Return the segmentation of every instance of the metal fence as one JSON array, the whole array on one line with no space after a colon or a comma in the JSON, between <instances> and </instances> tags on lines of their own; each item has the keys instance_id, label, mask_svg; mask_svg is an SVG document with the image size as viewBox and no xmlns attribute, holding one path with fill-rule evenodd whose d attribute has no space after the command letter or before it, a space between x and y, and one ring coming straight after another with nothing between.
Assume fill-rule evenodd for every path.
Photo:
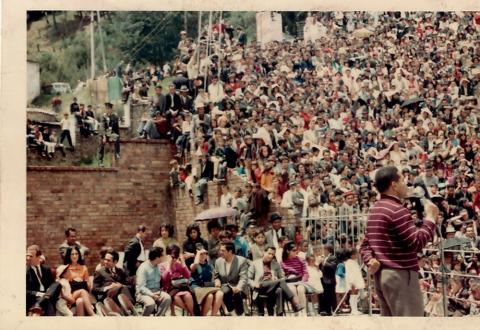
<instances>
[{"instance_id":1,"label":"metal fence","mask_svg":"<svg viewBox=\"0 0 480 330\"><path fill-rule=\"evenodd\" d=\"M324 245L329 244L334 247L334 255L340 249L349 246L359 247L365 235L367 220L368 215L363 213L346 213L342 214L332 215L327 214L316 218L311 217L301 218L303 234L303 237L308 240L310 252L315 248L319 248L323 249ZM452 313L451 308L449 312L449 305L453 301L458 301L466 303L472 303L480 306L480 302L472 302L465 299L453 296L448 294L449 278L454 277L472 278L476 279L480 282L480 276L476 275L453 272L446 266L444 257L447 252L460 254L461 256L476 254L480 254L480 251L469 249L461 245L455 249L449 249L449 240L441 238L435 237L436 244L424 249L424 252L437 255L440 259L440 264L438 270L424 271L424 273L432 275L440 285L440 289L432 287L423 294L428 296L439 295L442 306L443 315L447 316ZM368 314L372 315L374 309L373 296L374 296L373 277L365 271L366 295L366 299L368 299ZM340 306L347 296L348 291L339 302L335 314L339 310ZM359 264L363 266L363 263L359 254Z\"/></svg>"},{"instance_id":2,"label":"metal fence","mask_svg":"<svg viewBox=\"0 0 480 330\"><path fill-rule=\"evenodd\" d=\"M335 250L338 246L334 242L340 242L339 246L345 245L349 242L355 244L363 240L366 226L367 214L359 213L344 213L346 214L334 215L327 215L316 218L302 218L303 235L312 245L322 247L326 244L332 244Z\"/></svg>"}]
</instances>

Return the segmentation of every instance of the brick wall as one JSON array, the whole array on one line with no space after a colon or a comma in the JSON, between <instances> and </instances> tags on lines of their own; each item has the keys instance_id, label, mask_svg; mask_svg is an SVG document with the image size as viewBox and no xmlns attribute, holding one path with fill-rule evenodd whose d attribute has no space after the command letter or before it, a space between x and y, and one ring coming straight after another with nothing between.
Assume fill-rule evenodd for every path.
<instances>
[{"instance_id":1,"label":"brick wall","mask_svg":"<svg viewBox=\"0 0 480 330\"><path fill-rule=\"evenodd\" d=\"M145 105L137 104L131 108L131 129L122 129L121 150L122 158L118 161L112 160L110 168L86 167L77 167L83 159L91 157L98 152L99 137L83 138L77 135L77 145L75 153L67 152L67 157L63 158L60 154L52 160L47 160L31 152L28 153L27 184L27 243L40 245L50 265L57 265L60 261L57 248L64 240L64 229L71 226L77 229L79 241L89 247L92 252L87 263L91 272L99 260L98 251L102 246L109 245L121 252L130 238L134 236L138 224L145 222L152 232L146 243L146 247L150 248L152 243L158 236L158 228L161 222L168 222L175 225L175 236L179 242L183 242L187 225L194 221L196 215L206 209L220 205L221 185L213 181L208 184L207 195L203 204L195 206L193 200L184 189L170 189L168 182L169 161L174 153L174 148L168 141L152 140L134 140L135 132L142 115L146 110ZM282 214L287 224L298 225L299 221L283 209L279 209L272 205L270 212L276 211ZM239 176L228 174L228 183L232 191L237 187L243 188L245 183ZM206 222L200 222L203 237L207 237ZM113 144L105 150L113 150Z\"/></svg>"},{"instance_id":2,"label":"brick wall","mask_svg":"<svg viewBox=\"0 0 480 330\"><path fill-rule=\"evenodd\" d=\"M221 190L221 184L216 182L208 182L207 195L203 203L197 206L194 204L194 200L188 194L185 189L176 189L172 191L176 222L176 237L179 242L183 242L186 238L186 227L195 220L196 215L209 208L219 206L220 202ZM284 220L284 224L295 226L300 225L300 220L289 214L287 209L281 208L271 204L269 214L273 212L277 212L281 214ZM229 173L227 182L231 192L233 192L235 188L240 187L244 191L245 182L241 177L231 173ZM199 223L203 238L207 237L208 233L206 226L207 221L201 221Z\"/></svg>"},{"instance_id":3,"label":"brick wall","mask_svg":"<svg viewBox=\"0 0 480 330\"><path fill-rule=\"evenodd\" d=\"M175 222L175 215L168 180L169 163L172 153L172 147L168 142L154 141L124 140L122 144L122 158L113 164L113 168L91 168L68 166L28 166L27 171L27 244L39 244L44 252L49 265L57 265L60 261L58 247L64 240L64 229L70 226L76 227L79 241L89 247L92 252L87 263L91 271L99 261L98 252L102 246L107 245L122 251L130 238L134 236L138 224L145 223L154 231L145 244L149 247L158 235L158 228L161 222Z\"/></svg>"}]
</instances>

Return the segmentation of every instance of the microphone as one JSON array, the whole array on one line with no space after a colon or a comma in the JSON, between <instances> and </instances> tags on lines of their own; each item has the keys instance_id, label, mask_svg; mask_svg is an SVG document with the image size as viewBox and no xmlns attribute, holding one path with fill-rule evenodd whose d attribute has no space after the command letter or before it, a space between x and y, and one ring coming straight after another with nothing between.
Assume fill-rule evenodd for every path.
<instances>
[{"instance_id":1,"label":"microphone","mask_svg":"<svg viewBox=\"0 0 480 330\"><path fill-rule=\"evenodd\" d=\"M407 197L411 199L418 200L420 204L421 208L417 207L417 211L419 211L423 213L426 205L428 204L432 204L436 206L432 201L428 192L428 191L424 185L420 183L421 184L418 184L413 188L409 190L408 195ZM441 229L441 225L440 224L436 224L436 229L438 237L442 237ZM435 220L437 219L432 219Z\"/></svg>"}]
</instances>

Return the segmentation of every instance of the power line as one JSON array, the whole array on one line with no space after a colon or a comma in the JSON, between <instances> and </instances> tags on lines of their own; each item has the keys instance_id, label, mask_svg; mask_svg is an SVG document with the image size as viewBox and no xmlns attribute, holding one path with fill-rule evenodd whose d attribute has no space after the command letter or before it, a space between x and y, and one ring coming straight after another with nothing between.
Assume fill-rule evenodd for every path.
<instances>
[{"instance_id":1,"label":"power line","mask_svg":"<svg viewBox=\"0 0 480 330\"><path fill-rule=\"evenodd\" d=\"M170 18L173 14L174 13L170 12L150 31L136 47L132 50L131 51L130 57L132 57L138 53L146 44L147 39L152 33L156 32L156 28L157 29L168 19L166 18Z\"/></svg>"}]
</instances>

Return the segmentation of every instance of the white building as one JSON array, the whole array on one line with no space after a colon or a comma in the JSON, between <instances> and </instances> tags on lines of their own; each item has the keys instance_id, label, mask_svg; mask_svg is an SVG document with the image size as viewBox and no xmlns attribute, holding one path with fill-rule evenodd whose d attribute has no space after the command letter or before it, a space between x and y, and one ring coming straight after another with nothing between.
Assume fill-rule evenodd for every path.
<instances>
[{"instance_id":1,"label":"white building","mask_svg":"<svg viewBox=\"0 0 480 330\"><path fill-rule=\"evenodd\" d=\"M41 88L40 83L40 71L39 64L35 62L27 61L27 104L30 104L36 97L40 95Z\"/></svg>"},{"instance_id":2,"label":"white building","mask_svg":"<svg viewBox=\"0 0 480 330\"><path fill-rule=\"evenodd\" d=\"M283 41L282 24L282 19L281 14L273 12L258 12L256 15L257 37L257 41L263 46L267 43L273 41Z\"/></svg>"}]
</instances>

